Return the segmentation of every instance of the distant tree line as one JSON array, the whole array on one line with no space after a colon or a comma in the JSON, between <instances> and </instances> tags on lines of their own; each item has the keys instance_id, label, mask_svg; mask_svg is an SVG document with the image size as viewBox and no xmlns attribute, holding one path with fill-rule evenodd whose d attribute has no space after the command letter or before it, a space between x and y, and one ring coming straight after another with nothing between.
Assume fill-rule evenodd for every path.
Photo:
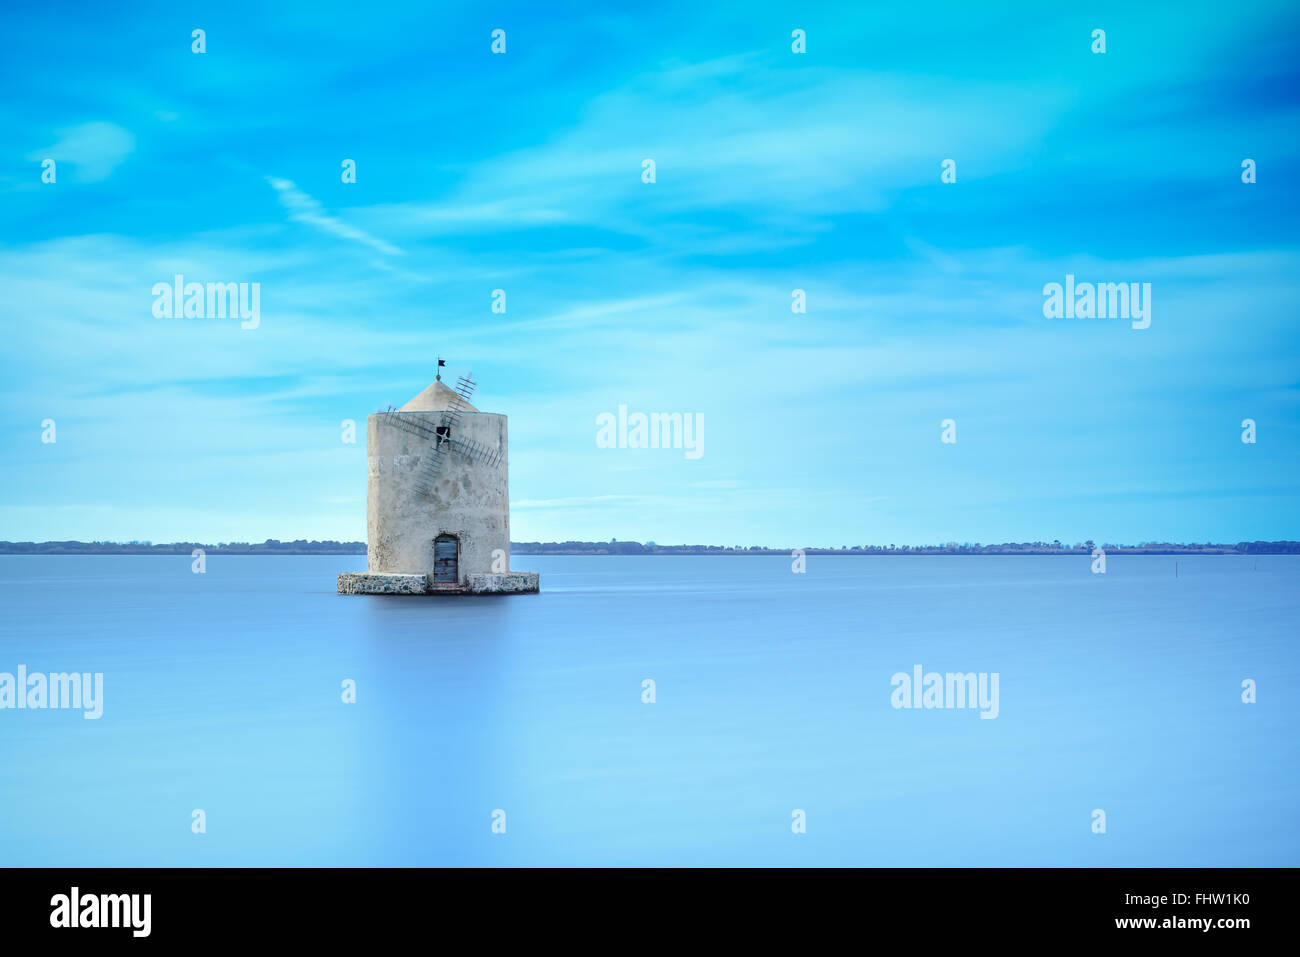
<instances>
[{"instance_id":1,"label":"distant tree line","mask_svg":"<svg viewBox=\"0 0 1300 957\"><path fill-rule=\"evenodd\" d=\"M240 542L209 544L194 542L183 542L156 544L146 541L134 541L122 543L102 541L98 542L65 541L53 542L0 542L0 554L189 554L195 549L201 549L210 554L272 554L291 555L314 554L366 554L366 542L311 541L303 540L285 541L267 540L261 543Z\"/></svg>"},{"instance_id":2,"label":"distant tree line","mask_svg":"<svg viewBox=\"0 0 1300 957\"><path fill-rule=\"evenodd\" d=\"M919 555L1091 554L1095 548L1100 547L1108 553L1127 554L1300 554L1300 542L1288 541L1227 544L1202 543L1184 544L1148 542L1133 546L1104 543L1099 546L1090 540L1069 546L1059 541L991 544L949 542L935 545L844 545L839 548L815 547L802 548L806 554ZM524 542L511 544L512 553L522 555L596 554L601 555L740 554L750 555L771 554L789 555L793 547L774 548L766 546L667 545L612 540L608 542Z\"/></svg>"},{"instance_id":3,"label":"distant tree line","mask_svg":"<svg viewBox=\"0 0 1300 957\"><path fill-rule=\"evenodd\" d=\"M893 555L1090 555L1097 546L1111 554L1193 555L1200 554L1300 554L1300 541L1240 542L1235 544L1146 542L1131 546L1105 543L1098 546L1092 540L1067 546L1059 541L991 544L949 542L935 545L864 545L802 548L806 554ZM305 540L281 541L272 539L259 543L236 542L211 544L184 542L157 544L146 541L115 542L101 541L16 542L0 541L0 554L188 554L199 548L210 554L299 555L318 554L359 555L366 553L366 542L312 541ZM794 547L773 548L765 546L671 545L612 540L608 542L513 542L510 550L519 555L790 555Z\"/></svg>"}]
</instances>

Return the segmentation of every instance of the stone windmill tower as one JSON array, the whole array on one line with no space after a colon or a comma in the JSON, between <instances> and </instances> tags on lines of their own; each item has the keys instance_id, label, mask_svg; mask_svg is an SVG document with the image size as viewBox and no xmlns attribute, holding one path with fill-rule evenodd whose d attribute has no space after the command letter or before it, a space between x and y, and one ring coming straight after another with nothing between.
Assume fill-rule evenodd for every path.
<instances>
[{"instance_id":1,"label":"stone windmill tower","mask_svg":"<svg viewBox=\"0 0 1300 957\"><path fill-rule=\"evenodd\" d=\"M434 382L399 409L368 415L367 572L339 574L338 591L342 594L483 594L536 593L539 589L539 575L509 570L509 511L506 415L481 412L469 403L475 384L468 376L460 378L454 390L442 381L440 371Z\"/></svg>"}]
</instances>

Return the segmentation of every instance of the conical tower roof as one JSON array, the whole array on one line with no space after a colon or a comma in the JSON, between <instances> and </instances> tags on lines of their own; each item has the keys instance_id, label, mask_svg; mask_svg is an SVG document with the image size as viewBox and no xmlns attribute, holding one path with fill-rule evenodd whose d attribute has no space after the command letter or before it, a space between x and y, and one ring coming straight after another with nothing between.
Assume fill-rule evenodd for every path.
<instances>
[{"instance_id":1,"label":"conical tower roof","mask_svg":"<svg viewBox=\"0 0 1300 957\"><path fill-rule=\"evenodd\" d=\"M399 411L408 412L436 412L456 408L466 412L475 412L479 411L438 378L424 390L401 407Z\"/></svg>"}]
</instances>

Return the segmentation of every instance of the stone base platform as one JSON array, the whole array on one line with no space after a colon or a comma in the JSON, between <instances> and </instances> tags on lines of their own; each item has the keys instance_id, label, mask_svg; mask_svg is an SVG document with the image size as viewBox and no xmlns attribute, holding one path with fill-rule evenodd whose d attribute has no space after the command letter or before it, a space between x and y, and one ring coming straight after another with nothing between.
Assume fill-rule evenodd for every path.
<instances>
[{"instance_id":1,"label":"stone base platform","mask_svg":"<svg viewBox=\"0 0 1300 957\"><path fill-rule=\"evenodd\" d=\"M539 592L539 573L518 572L479 574L468 575L462 583L433 583L428 575L379 573L339 573L337 583L338 594L413 595L525 594Z\"/></svg>"}]
</instances>

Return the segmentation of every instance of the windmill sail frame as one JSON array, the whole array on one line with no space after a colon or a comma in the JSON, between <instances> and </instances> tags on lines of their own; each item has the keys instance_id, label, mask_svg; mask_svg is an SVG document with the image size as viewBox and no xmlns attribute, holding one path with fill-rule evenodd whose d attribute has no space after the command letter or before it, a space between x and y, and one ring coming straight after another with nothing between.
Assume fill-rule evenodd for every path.
<instances>
[{"instance_id":1,"label":"windmill sail frame","mask_svg":"<svg viewBox=\"0 0 1300 957\"><path fill-rule=\"evenodd\" d=\"M430 424L427 413L405 413L390 405L382 414L385 423L432 442L432 452L426 454L416 486L417 493L426 498L432 498L434 486L445 464L447 456L454 453L466 459L494 468L501 464L501 452L474 440L461 438L459 434L460 416L468 410L469 401L476 387L472 373L458 378L450 407L442 411L436 425Z\"/></svg>"}]
</instances>

